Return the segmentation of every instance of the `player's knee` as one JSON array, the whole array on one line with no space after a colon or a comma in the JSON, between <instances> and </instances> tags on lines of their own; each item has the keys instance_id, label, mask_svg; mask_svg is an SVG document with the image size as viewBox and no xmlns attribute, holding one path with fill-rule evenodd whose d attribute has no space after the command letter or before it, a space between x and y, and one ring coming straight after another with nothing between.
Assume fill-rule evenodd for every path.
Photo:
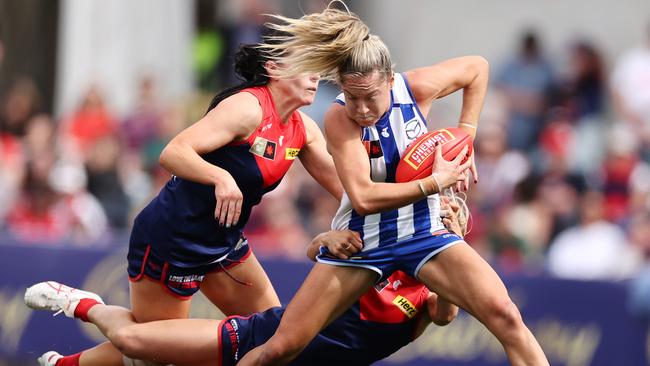
<instances>
[{"instance_id":1,"label":"player's knee","mask_svg":"<svg viewBox=\"0 0 650 366\"><path fill-rule=\"evenodd\" d=\"M132 326L128 326L119 329L111 334L109 334L109 338L114 346L124 355L130 358L137 359L142 357L146 345L141 336L140 337L136 327Z\"/></svg>"},{"instance_id":2,"label":"player's knee","mask_svg":"<svg viewBox=\"0 0 650 366\"><path fill-rule=\"evenodd\" d=\"M271 342L266 343L264 353L264 358L272 360L282 360L291 359L302 351L306 345L304 343L299 337L287 336L289 337L277 337Z\"/></svg>"},{"instance_id":3,"label":"player's knee","mask_svg":"<svg viewBox=\"0 0 650 366\"><path fill-rule=\"evenodd\" d=\"M449 324L456 318L458 313L457 308L456 311L455 311L440 315L437 315L433 322L435 324L438 326L445 326Z\"/></svg>"},{"instance_id":4,"label":"player's knee","mask_svg":"<svg viewBox=\"0 0 650 366\"><path fill-rule=\"evenodd\" d=\"M514 332L518 332L524 324L520 313L516 306L509 297L505 296L506 297L498 297L489 300L486 309L487 309L486 320L488 327L493 327L497 330Z\"/></svg>"}]
</instances>

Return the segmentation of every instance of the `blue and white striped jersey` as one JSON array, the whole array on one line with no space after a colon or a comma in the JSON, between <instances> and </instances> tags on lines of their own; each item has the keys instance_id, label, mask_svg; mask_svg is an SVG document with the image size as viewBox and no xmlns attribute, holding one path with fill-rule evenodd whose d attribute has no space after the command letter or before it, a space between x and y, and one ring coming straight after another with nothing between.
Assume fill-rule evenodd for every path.
<instances>
[{"instance_id":1,"label":"blue and white striped jersey","mask_svg":"<svg viewBox=\"0 0 650 366\"><path fill-rule=\"evenodd\" d=\"M375 182L395 182L395 173L398 162L409 144L419 136L427 132L426 121L419 109L404 77L396 73L393 87L391 91L391 109L373 126L363 128L362 140L369 154L371 170L371 179ZM353 208L348 195L344 193L340 206L332 222L332 229L339 230L348 229L359 232L364 242L364 251L378 247L393 244L419 236L428 236L444 228L439 215L439 198L437 194L398 209L361 217ZM345 105L344 95L340 94L335 102Z\"/></svg>"}]
</instances>

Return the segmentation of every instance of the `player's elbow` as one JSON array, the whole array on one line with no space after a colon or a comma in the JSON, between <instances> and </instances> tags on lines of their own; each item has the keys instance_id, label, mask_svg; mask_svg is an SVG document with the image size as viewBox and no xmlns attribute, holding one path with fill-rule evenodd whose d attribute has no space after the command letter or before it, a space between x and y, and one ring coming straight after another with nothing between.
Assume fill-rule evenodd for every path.
<instances>
[{"instance_id":1,"label":"player's elbow","mask_svg":"<svg viewBox=\"0 0 650 366\"><path fill-rule=\"evenodd\" d=\"M147 343L138 330L138 325L132 325L130 326L126 326L108 334L108 337L113 345L124 355L130 358L136 359L143 358L146 349Z\"/></svg>"},{"instance_id":2,"label":"player's elbow","mask_svg":"<svg viewBox=\"0 0 650 366\"><path fill-rule=\"evenodd\" d=\"M468 66L474 75L478 77L487 77L489 74L489 63L487 59L482 56L468 56Z\"/></svg>"},{"instance_id":3,"label":"player's elbow","mask_svg":"<svg viewBox=\"0 0 650 366\"><path fill-rule=\"evenodd\" d=\"M360 198L350 200L352 201L352 205L355 211L358 215L363 216L369 215L375 213L375 208L370 201Z\"/></svg>"},{"instance_id":4,"label":"player's elbow","mask_svg":"<svg viewBox=\"0 0 650 366\"><path fill-rule=\"evenodd\" d=\"M170 143L166 145L164 149L162 151L159 157L159 164L164 168L169 171L170 163L173 159L172 157L174 148L174 147L171 142Z\"/></svg>"}]
</instances>

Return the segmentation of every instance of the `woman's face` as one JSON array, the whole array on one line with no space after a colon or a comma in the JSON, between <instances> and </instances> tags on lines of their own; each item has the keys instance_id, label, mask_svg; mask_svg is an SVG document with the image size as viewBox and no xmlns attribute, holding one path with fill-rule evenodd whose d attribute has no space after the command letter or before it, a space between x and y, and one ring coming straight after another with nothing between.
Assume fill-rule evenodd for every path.
<instances>
[{"instance_id":1,"label":"woman's face","mask_svg":"<svg viewBox=\"0 0 650 366\"><path fill-rule=\"evenodd\" d=\"M315 74L301 74L301 75L288 78L284 77L274 77L275 71L279 66L272 65L271 67L267 66L267 69L272 80L287 98L297 101L300 106L304 106L312 104L315 98L320 76Z\"/></svg>"},{"instance_id":2,"label":"woman's face","mask_svg":"<svg viewBox=\"0 0 650 366\"><path fill-rule=\"evenodd\" d=\"M378 71L358 76L343 76L341 85L345 99L345 107L347 115L359 125L365 127L374 125L388 109L390 105L390 92L393 82L393 76L388 77L384 74Z\"/></svg>"}]
</instances>

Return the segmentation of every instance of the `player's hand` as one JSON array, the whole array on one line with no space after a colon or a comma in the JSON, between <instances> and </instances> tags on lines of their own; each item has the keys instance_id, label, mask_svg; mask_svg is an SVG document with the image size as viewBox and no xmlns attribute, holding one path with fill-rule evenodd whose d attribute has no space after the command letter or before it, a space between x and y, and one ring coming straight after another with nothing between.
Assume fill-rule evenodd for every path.
<instances>
[{"instance_id":1,"label":"player's hand","mask_svg":"<svg viewBox=\"0 0 650 366\"><path fill-rule=\"evenodd\" d=\"M473 163L473 159L468 159L465 163L460 164L467 154L468 148L466 145L454 160L448 162L442 155L442 145L438 144L435 148L435 158L432 172L440 193L446 188L456 186L460 181L461 185L466 179L470 168Z\"/></svg>"},{"instance_id":2,"label":"player's hand","mask_svg":"<svg viewBox=\"0 0 650 366\"><path fill-rule=\"evenodd\" d=\"M457 182L456 189L458 191L463 191L467 192L469 190L470 182L470 178L473 178L474 184L478 184L478 175L474 158L475 154L474 155L475 150L473 148L472 154L469 156L468 161L472 161L468 172L465 172L465 180L462 182Z\"/></svg>"},{"instance_id":3,"label":"player's hand","mask_svg":"<svg viewBox=\"0 0 650 366\"><path fill-rule=\"evenodd\" d=\"M215 206L214 216L221 226L228 228L234 225L238 222L242 208L243 196L233 177L229 173L225 172L219 177L219 181L215 185L216 208Z\"/></svg>"},{"instance_id":4,"label":"player's hand","mask_svg":"<svg viewBox=\"0 0 650 366\"><path fill-rule=\"evenodd\" d=\"M320 234L318 237L318 244L321 246L325 246L331 254L341 259L349 259L350 256L362 250L363 244L359 233L351 230L333 230Z\"/></svg>"},{"instance_id":5,"label":"player's hand","mask_svg":"<svg viewBox=\"0 0 650 366\"><path fill-rule=\"evenodd\" d=\"M460 209L460 205L446 196L441 196L440 203L440 215L442 219L443 225L450 231L462 237L465 235L467 228L467 222L462 222L459 216Z\"/></svg>"}]
</instances>

